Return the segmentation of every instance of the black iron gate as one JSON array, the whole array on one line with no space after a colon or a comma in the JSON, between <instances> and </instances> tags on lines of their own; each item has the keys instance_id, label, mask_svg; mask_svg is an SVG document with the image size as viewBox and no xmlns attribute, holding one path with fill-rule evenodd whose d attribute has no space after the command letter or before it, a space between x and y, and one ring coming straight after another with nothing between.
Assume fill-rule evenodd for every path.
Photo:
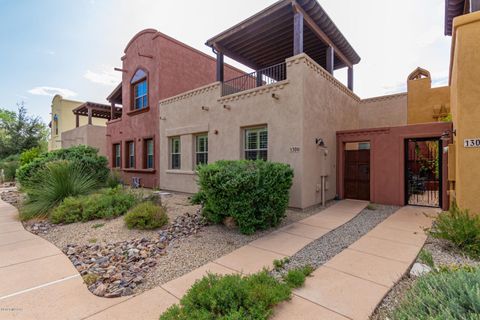
<instances>
[{"instance_id":1,"label":"black iron gate","mask_svg":"<svg viewBox=\"0 0 480 320\"><path fill-rule=\"evenodd\" d=\"M441 156L442 148L441 140L436 138L408 139L405 142L405 170L406 204L423 206L438 207L442 207L442 160Z\"/></svg>"}]
</instances>

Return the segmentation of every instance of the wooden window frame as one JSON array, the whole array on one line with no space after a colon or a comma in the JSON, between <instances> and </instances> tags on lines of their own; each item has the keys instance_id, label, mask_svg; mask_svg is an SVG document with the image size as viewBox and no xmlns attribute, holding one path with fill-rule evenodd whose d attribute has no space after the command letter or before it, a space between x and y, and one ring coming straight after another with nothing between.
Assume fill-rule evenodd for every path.
<instances>
[{"instance_id":1,"label":"wooden window frame","mask_svg":"<svg viewBox=\"0 0 480 320\"><path fill-rule=\"evenodd\" d=\"M150 91L149 74L144 67L140 67L138 68L137 68L134 74L130 83L130 112L128 113L132 114L141 113L150 109L150 97L149 93ZM147 89L146 92L146 101L147 105L142 107L143 108L136 108L135 102L137 99L135 91L135 89L140 83L144 82L145 81ZM139 80L132 81L135 76L140 70L144 73L144 77L137 79Z\"/></svg>"}]
</instances>

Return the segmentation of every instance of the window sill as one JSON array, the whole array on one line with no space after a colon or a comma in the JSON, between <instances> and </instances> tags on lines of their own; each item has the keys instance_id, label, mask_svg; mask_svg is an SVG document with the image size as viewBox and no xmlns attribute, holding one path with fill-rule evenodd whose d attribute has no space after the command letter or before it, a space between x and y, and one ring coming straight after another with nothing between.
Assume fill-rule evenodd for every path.
<instances>
[{"instance_id":1,"label":"window sill","mask_svg":"<svg viewBox=\"0 0 480 320\"><path fill-rule=\"evenodd\" d=\"M150 111L150 107L148 107L144 108L135 110L128 111L127 114L127 115L132 116L139 114L140 114Z\"/></svg>"},{"instance_id":2,"label":"window sill","mask_svg":"<svg viewBox=\"0 0 480 320\"><path fill-rule=\"evenodd\" d=\"M191 175L196 175L196 173L195 171L187 170L182 170L170 169L165 171L167 172L165 173L170 174L174 174Z\"/></svg>"},{"instance_id":3,"label":"window sill","mask_svg":"<svg viewBox=\"0 0 480 320\"><path fill-rule=\"evenodd\" d=\"M130 172L147 173L154 173L157 171L154 169L144 169L128 168L123 168L125 169L121 169L125 172Z\"/></svg>"}]
</instances>

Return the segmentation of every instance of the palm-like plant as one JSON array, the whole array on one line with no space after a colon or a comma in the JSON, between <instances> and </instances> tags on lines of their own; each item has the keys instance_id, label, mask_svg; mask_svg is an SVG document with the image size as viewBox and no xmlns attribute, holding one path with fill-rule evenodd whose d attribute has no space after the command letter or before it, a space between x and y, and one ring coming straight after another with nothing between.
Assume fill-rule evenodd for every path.
<instances>
[{"instance_id":1,"label":"palm-like plant","mask_svg":"<svg viewBox=\"0 0 480 320\"><path fill-rule=\"evenodd\" d=\"M36 217L44 218L48 216L49 211L66 198L72 196L84 195L98 188L99 182L95 175L82 166L74 162L66 161L56 161L47 165L38 176L38 178L24 186L26 192L28 197L21 215L22 221Z\"/></svg>"}]
</instances>

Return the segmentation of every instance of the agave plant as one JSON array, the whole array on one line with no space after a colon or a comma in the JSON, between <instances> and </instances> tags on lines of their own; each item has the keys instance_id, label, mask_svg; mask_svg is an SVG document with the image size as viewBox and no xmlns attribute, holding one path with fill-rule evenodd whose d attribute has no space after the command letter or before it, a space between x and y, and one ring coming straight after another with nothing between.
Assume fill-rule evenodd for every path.
<instances>
[{"instance_id":1,"label":"agave plant","mask_svg":"<svg viewBox=\"0 0 480 320\"><path fill-rule=\"evenodd\" d=\"M37 179L28 183L24 188L28 196L21 215L22 221L36 217L44 218L48 216L49 211L68 197L87 194L97 189L100 184L94 173L93 173L77 163L63 160L49 163L40 173Z\"/></svg>"}]
</instances>

